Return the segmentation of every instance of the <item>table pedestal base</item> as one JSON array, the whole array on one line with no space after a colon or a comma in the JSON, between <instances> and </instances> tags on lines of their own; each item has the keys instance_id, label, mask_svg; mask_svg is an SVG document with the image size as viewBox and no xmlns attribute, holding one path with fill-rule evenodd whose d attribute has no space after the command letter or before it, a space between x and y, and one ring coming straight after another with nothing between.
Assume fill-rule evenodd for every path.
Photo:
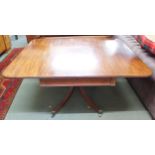
<instances>
[{"instance_id":1,"label":"table pedestal base","mask_svg":"<svg viewBox=\"0 0 155 155\"><path fill-rule=\"evenodd\" d=\"M84 87L91 86L115 86L116 82L116 80L117 79L108 77L102 78L90 78L84 77L86 78L59 78L53 79L55 78L49 79L40 79L40 86L43 87L58 87L63 86L69 87L69 90L63 100L57 105L53 108L52 112L52 116L53 116L61 110L67 103L67 102L70 98L75 90L76 89L78 90L80 94L84 99L89 108L91 108L98 113L101 114L103 113L102 109L89 97L84 89ZM100 114L99 116L101 116Z\"/></svg>"},{"instance_id":2,"label":"table pedestal base","mask_svg":"<svg viewBox=\"0 0 155 155\"><path fill-rule=\"evenodd\" d=\"M87 94L83 87L70 87L69 90L63 100L57 105L52 109L52 117L54 117L56 113L57 113L66 105L68 100L70 99L73 94L73 92L76 90L74 89L78 89L79 92L84 99L86 104L95 111L100 114L104 113L102 112L104 111L100 108L99 107Z\"/></svg>"}]
</instances>

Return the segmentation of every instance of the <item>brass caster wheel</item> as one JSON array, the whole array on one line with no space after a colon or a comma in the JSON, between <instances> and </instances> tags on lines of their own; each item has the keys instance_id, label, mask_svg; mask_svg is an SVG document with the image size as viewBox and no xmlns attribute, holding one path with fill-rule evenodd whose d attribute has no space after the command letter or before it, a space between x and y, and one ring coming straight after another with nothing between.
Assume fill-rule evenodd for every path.
<instances>
[{"instance_id":1,"label":"brass caster wheel","mask_svg":"<svg viewBox=\"0 0 155 155\"><path fill-rule=\"evenodd\" d=\"M89 109L91 109L91 107L89 106L86 107Z\"/></svg>"},{"instance_id":2,"label":"brass caster wheel","mask_svg":"<svg viewBox=\"0 0 155 155\"><path fill-rule=\"evenodd\" d=\"M55 116L56 112L54 111L52 111L52 113L51 117L53 118Z\"/></svg>"},{"instance_id":3,"label":"brass caster wheel","mask_svg":"<svg viewBox=\"0 0 155 155\"><path fill-rule=\"evenodd\" d=\"M50 109L53 107L50 105L47 107Z\"/></svg>"},{"instance_id":4,"label":"brass caster wheel","mask_svg":"<svg viewBox=\"0 0 155 155\"><path fill-rule=\"evenodd\" d=\"M101 108L98 112L98 116L101 117L102 117L103 113L103 110Z\"/></svg>"}]
</instances>

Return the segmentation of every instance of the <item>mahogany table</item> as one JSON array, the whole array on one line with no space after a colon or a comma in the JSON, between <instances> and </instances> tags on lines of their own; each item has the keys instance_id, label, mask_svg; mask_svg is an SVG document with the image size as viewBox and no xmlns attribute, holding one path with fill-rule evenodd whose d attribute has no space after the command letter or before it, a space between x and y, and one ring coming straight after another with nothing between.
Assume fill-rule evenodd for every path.
<instances>
[{"instance_id":1,"label":"mahogany table","mask_svg":"<svg viewBox=\"0 0 155 155\"><path fill-rule=\"evenodd\" d=\"M31 41L3 72L3 76L7 78L36 78L40 80L40 86L50 87L65 86L70 87L70 88L66 96L52 111L53 116L63 107L72 95L75 88L78 89L81 95L89 106L99 113L102 113L102 109L96 105L94 101L87 95L83 87L90 86L115 86L117 78L122 77L146 77L151 76L152 72L124 43L117 39L111 37L105 36L77 36L73 37L60 37L44 38L38 39Z\"/></svg>"}]
</instances>

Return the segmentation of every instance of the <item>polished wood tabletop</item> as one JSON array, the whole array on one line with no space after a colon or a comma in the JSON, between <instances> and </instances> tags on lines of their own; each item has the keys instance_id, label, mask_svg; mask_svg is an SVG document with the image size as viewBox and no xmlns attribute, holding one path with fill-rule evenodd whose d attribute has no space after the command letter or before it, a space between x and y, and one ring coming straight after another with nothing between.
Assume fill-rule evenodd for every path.
<instances>
[{"instance_id":1,"label":"polished wood tabletop","mask_svg":"<svg viewBox=\"0 0 155 155\"><path fill-rule=\"evenodd\" d=\"M34 40L29 43L23 50L12 62L3 72L3 76L10 78L87 78L116 77L149 77L152 73L150 69L123 43L120 40L107 37L97 36L89 37L91 36L79 36L77 37L69 37L43 38Z\"/></svg>"}]
</instances>

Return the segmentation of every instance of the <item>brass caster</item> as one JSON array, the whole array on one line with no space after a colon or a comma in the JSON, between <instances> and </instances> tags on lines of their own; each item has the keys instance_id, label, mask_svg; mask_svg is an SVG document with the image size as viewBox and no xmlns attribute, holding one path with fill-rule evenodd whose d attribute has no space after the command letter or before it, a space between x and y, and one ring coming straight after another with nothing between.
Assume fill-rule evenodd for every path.
<instances>
[{"instance_id":1,"label":"brass caster","mask_svg":"<svg viewBox=\"0 0 155 155\"><path fill-rule=\"evenodd\" d=\"M101 117L102 117L103 113L103 110L101 108L98 112L98 116Z\"/></svg>"},{"instance_id":2,"label":"brass caster","mask_svg":"<svg viewBox=\"0 0 155 155\"><path fill-rule=\"evenodd\" d=\"M47 107L50 109L53 107L50 105Z\"/></svg>"},{"instance_id":3,"label":"brass caster","mask_svg":"<svg viewBox=\"0 0 155 155\"><path fill-rule=\"evenodd\" d=\"M89 106L86 107L89 109L91 109L91 107Z\"/></svg>"},{"instance_id":4,"label":"brass caster","mask_svg":"<svg viewBox=\"0 0 155 155\"><path fill-rule=\"evenodd\" d=\"M56 112L54 111L52 111L52 113L51 117L53 118L55 116Z\"/></svg>"}]
</instances>

